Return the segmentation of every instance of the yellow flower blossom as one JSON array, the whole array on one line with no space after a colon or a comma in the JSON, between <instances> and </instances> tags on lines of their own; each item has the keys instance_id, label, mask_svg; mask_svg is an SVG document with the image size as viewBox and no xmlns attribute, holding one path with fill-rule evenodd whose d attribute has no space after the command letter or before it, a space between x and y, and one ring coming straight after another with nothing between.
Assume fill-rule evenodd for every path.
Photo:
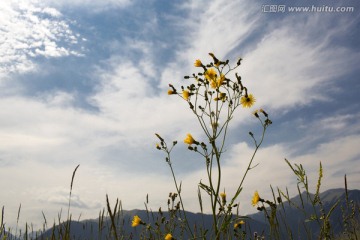
<instances>
[{"instance_id":1,"label":"yellow flower blossom","mask_svg":"<svg viewBox=\"0 0 360 240\"><path fill-rule=\"evenodd\" d=\"M223 74L222 73L220 77L217 77L217 73L215 69L213 68L209 68L205 73L205 78L210 82L210 86L215 89L219 88L224 82L225 78L225 75Z\"/></svg>"},{"instance_id":2,"label":"yellow flower blossom","mask_svg":"<svg viewBox=\"0 0 360 240\"><path fill-rule=\"evenodd\" d=\"M202 62L198 59L197 59L194 64L195 67L202 67Z\"/></svg>"},{"instance_id":3,"label":"yellow flower blossom","mask_svg":"<svg viewBox=\"0 0 360 240\"><path fill-rule=\"evenodd\" d=\"M242 227L240 226L246 223L242 220L234 224L234 229L239 228L237 227Z\"/></svg>"},{"instance_id":4,"label":"yellow flower blossom","mask_svg":"<svg viewBox=\"0 0 360 240\"><path fill-rule=\"evenodd\" d=\"M142 221L140 217L136 215L133 217L132 223L132 227L135 227L139 225L139 223L140 225Z\"/></svg>"},{"instance_id":5,"label":"yellow flower blossom","mask_svg":"<svg viewBox=\"0 0 360 240\"><path fill-rule=\"evenodd\" d=\"M220 87L223 83L225 79L225 76L223 74L218 78L210 81L210 83L211 87L215 89Z\"/></svg>"},{"instance_id":6,"label":"yellow flower blossom","mask_svg":"<svg viewBox=\"0 0 360 240\"><path fill-rule=\"evenodd\" d=\"M259 202L260 198L259 193L258 195L258 191L255 191L254 195L252 199L252 205L254 206Z\"/></svg>"},{"instance_id":7,"label":"yellow flower blossom","mask_svg":"<svg viewBox=\"0 0 360 240\"><path fill-rule=\"evenodd\" d=\"M186 100L188 100L190 95L189 91L188 90L184 90L182 94L183 98Z\"/></svg>"},{"instance_id":8,"label":"yellow flower blossom","mask_svg":"<svg viewBox=\"0 0 360 240\"><path fill-rule=\"evenodd\" d=\"M191 134L189 132L184 140L184 144L185 143L190 145L195 143L195 141Z\"/></svg>"},{"instance_id":9,"label":"yellow flower blossom","mask_svg":"<svg viewBox=\"0 0 360 240\"><path fill-rule=\"evenodd\" d=\"M251 94L249 94L249 95L241 97L240 102L243 106L245 108L249 108L253 106L256 100L254 96Z\"/></svg>"},{"instance_id":10,"label":"yellow flower blossom","mask_svg":"<svg viewBox=\"0 0 360 240\"><path fill-rule=\"evenodd\" d=\"M167 95L171 95L176 93L174 91L169 89L167 93L169 94Z\"/></svg>"},{"instance_id":11,"label":"yellow flower blossom","mask_svg":"<svg viewBox=\"0 0 360 240\"><path fill-rule=\"evenodd\" d=\"M165 240L172 240L173 239L172 234L168 233L165 237Z\"/></svg>"},{"instance_id":12,"label":"yellow flower blossom","mask_svg":"<svg viewBox=\"0 0 360 240\"><path fill-rule=\"evenodd\" d=\"M210 68L206 70L205 74L205 78L210 81L216 81L217 73L217 72L214 68Z\"/></svg>"}]
</instances>

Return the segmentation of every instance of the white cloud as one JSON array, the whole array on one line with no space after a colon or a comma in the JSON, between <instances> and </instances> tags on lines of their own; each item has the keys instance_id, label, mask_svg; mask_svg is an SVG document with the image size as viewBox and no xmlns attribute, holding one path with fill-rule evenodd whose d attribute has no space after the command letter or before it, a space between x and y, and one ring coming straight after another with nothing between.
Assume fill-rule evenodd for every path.
<instances>
[{"instance_id":1,"label":"white cloud","mask_svg":"<svg viewBox=\"0 0 360 240\"><path fill-rule=\"evenodd\" d=\"M258 97L258 102L260 106L267 106L274 109L293 107L298 105L311 104L312 102L327 98L321 85L325 85L334 80L351 69L352 65L352 60L356 56L347 49L335 48L328 47L327 42L311 42L311 40L302 38L299 31L297 31L295 26L285 26L268 34L257 47L253 52L250 52L243 62L243 73L244 81L249 87Z\"/></svg>"},{"instance_id":2,"label":"white cloud","mask_svg":"<svg viewBox=\"0 0 360 240\"><path fill-rule=\"evenodd\" d=\"M76 161L83 161L86 159L91 162L98 161L102 152L97 149L117 141L121 137L118 130L117 125L114 121L68 107L67 103L69 96L59 96L47 102L15 97L2 99L0 104L3 108L1 115L1 152L7 156L18 159L12 164L18 165L28 161L35 161L51 164L58 164L61 162L67 165ZM96 137L107 135L106 138L97 139ZM21 148L21 152L16 150Z\"/></svg>"},{"instance_id":3,"label":"white cloud","mask_svg":"<svg viewBox=\"0 0 360 240\"><path fill-rule=\"evenodd\" d=\"M293 125L295 131L301 132L301 137L287 143L289 149L293 149L293 153L302 154L312 152L323 143L329 142L329 139L337 139L342 138L345 136L350 136L359 133L360 129L359 120L359 114L357 113L352 114L350 113L346 114L333 112L335 113L330 116L317 116L312 120L304 118L301 118L288 123ZM284 126L285 128L289 128L289 126Z\"/></svg>"},{"instance_id":4,"label":"white cloud","mask_svg":"<svg viewBox=\"0 0 360 240\"><path fill-rule=\"evenodd\" d=\"M66 92L50 92L52 93L47 93L40 97L41 101L46 102L47 105L53 107L72 107L74 104L75 100L74 95L71 94Z\"/></svg>"},{"instance_id":5,"label":"white cloud","mask_svg":"<svg viewBox=\"0 0 360 240\"><path fill-rule=\"evenodd\" d=\"M184 100L183 102L176 96L167 96L166 89L162 89L160 95L149 81L147 68L142 68L141 65L135 66L132 62L116 59L110 59L109 61L112 67L108 71L99 70L99 75L102 80L97 93L92 98L93 104L98 107L103 115L118 122L119 128L129 141L139 139L136 141L143 141L143 136L152 136L156 131L164 130L174 133L186 134L180 130L186 128L185 122L192 121L193 119L190 113L186 111L188 105ZM142 132L141 136L136 133Z\"/></svg>"},{"instance_id":6,"label":"white cloud","mask_svg":"<svg viewBox=\"0 0 360 240\"><path fill-rule=\"evenodd\" d=\"M42 10L44 11L42 12L50 15L53 17L60 17L62 16L61 12L60 12L56 9L54 8L46 7Z\"/></svg>"},{"instance_id":7,"label":"white cloud","mask_svg":"<svg viewBox=\"0 0 360 240\"><path fill-rule=\"evenodd\" d=\"M41 6L40 4L34 1L14 1L3 2L0 11L1 19L0 36L0 54L1 58L0 67L0 74L5 75L9 73L23 73L36 70L36 64L33 59L38 56L51 57L60 57L72 55L78 56L82 55L79 51L72 49L74 44L78 42L78 36L72 31L68 21L59 18L62 16L60 12L54 8ZM62 41L65 43L60 43Z\"/></svg>"},{"instance_id":8,"label":"white cloud","mask_svg":"<svg viewBox=\"0 0 360 240\"><path fill-rule=\"evenodd\" d=\"M336 115L327 117L320 119L316 127L314 127L320 131L333 131L350 134L356 132L360 130L359 119L359 114L343 114L339 115Z\"/></svg>"},{"instance_id":9,"label":"white cloud","mask_svg":"<svg viewBox=\"0 0 360 240\"><path fill-rule=\"evenodd\" d=\"M97 13L102 12L110 9L127 7L133 3L133 1L129 0L47 0L43 1L43 2L51 6L52 6L60 8L69 8L69 7L81 9L88 9L86 10L90 12Z\"/></svg>"},{"instance_id":10,"label":"white cloud","mask_svg":"<svg viewBox=\"0 0 360 240\"><path fill-rule=\"evenodd\" d=\"M258 21L260 17L256 12L256 6L246 1L227 1L217 0L210 3L206 1L189 1L183 4L181 8L188 12L189 18L182 20L182 27L186 26L185 35L183 36L185 44L178 50L176 59L188 66L193 63L196 59L200 59L205 62L210 61L208 54L210 52L214 52L218 58L223 58L235 49L260 23ZM241 9L246 9L246 11L241 11ZM205 9L204 5L208 6Z\"/></svg>"}]
</instances>

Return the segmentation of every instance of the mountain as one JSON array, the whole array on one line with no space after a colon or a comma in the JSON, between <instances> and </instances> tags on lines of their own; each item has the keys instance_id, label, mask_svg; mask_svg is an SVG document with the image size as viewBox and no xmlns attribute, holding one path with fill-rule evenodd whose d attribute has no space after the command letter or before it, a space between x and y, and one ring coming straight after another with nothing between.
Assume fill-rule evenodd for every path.
<instances>
[{"instance_id":1,"label":"mountain","mask_svg":"<svg viewBox=\"0 0 360 240\"><path fill-rule=\"evenodd\" d=\"M314 220L310 221L313 214L321 215L321 207L317 206L313 207L306 193L302 194L290 199L291 205L287 200L277 205L276 215L279 222L279 235L280 239L290 239L289 234L295 239L318 239L320 228L318 223ZM348 216L351 214L351 209L354 205L356 209L354 219L360 222L359 212L360 198L360 190L348 190L346 195L344 189L332 189L319 194L321 201L322 208L326 214L336 205L332 211L328 222L331 224L334 236L339 235L344 231L344 223L343 218L344 214ZM169 212L149 212L145 210L122 210L115 216L115 220L117 227L117 233L126 236L125 239L138 239L141 232L142 227L131 228L131 222L134 215L138 215L144 222L149 223L155 228L158 221L163 233L167 231L164 230L164 224L169 218ZM97 219L78 221L71 221L70 227L71 239L114 239L110 236L111 222L109 217ZM246 216L244 228L246 228L246 232L252 234L256 231L259 235L263 234L267 240L270 233L269 224L263 210L257 213ZM212 216L205 214L186 212L186 215L191 227L196 227L199 231L201 226L211 231L212 227ZM57 240L63 231L66 223L48 230L36 239L45 239L50 238L54 234ZM177 239L187 239L188 237L185 232L182 237ZM178 215L177 218L181 224L182 215ZM180 236L181 232L178 231L173 235ZM311 194L309 196L313 199L315 195ZM270 213L270 208L265 209ZM247 234L247 239L251 236ZM305 210L305 214L301 209Z\"/></svg>"},{"instance_id":2,"label":"mountain","mask_svg":"<svg viewBox=\"0 0 360 240\"><path fill-rule=\"evenodd\" d=\"M291 233L294 239L318 239L320 231L320 227L323 222L318 223L316 220L312 220L312 216L318 215L320 218L322 210L326 215L331 211L329 222L331 226L332 232L331 231L332 236L339 236L344 230L344 217L351 215L353 206L354 208L354 218L360 223L359 209L360 203L360 190L348 190L347 194L345 193L345 189L331 189L319 194L319 199L321 199L321 207L318 203L314 208L309 198L314 199L315 194L306 194L306 192L278 205L277 210L277 219L279 220L280 230L280 239L288 239L289 233ZM249 215L250 218L255 219L263 223L267 223L263 213L260 212L255 214ZM334 210L330 210L335 206ZM269 207L267 210L270 211Z\"/></svg>"}]
</instances>

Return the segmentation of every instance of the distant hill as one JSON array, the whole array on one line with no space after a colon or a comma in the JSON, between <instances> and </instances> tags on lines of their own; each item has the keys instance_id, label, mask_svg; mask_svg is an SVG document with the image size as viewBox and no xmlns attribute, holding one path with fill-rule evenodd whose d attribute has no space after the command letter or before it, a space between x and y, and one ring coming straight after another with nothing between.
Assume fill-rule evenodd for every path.
<instances>
[{"instance_id":1,"label":"distant hill","mask_svg":"<svg viewBox=\"0 0 360 240\"><path fill-rule=\"evenodd\" d=\"M277 206L277 216L280 222L280 239L289 239L291 233L294 239L317 239L320 230L318 224L314 221L308 221L313 213L320 214L320 207L314 209L307 199L306 194L304 193L291 199L291 202L303 207L309 214L305 215L299 210L285 201ZM339 201L338 205L332 212L330 220L334 235L338 235L344 230L343 213L348 213L347 202L344 189L332 189L319 194L322 201L322 205L326 213ZM104 217L101 229L99 226L99 219L76 221L72 221L70 226L72 239L114 239L110 234L111 221L108 217ZM156 219L160 216L158 211L150 213L145 210L123 210L116 218L117 229L118 233L122 233L126 239L138 239L142 227L131 228L131 222L134 215L137 215L146 222L155 226ZM247 216L244 226L249 234L255 232L268 236L269 232L269 226L263 212L259 212ZM211 231L212 219L211 215L188 212L186 214L191 226L196 226L198 230L202 226ZM352 201L359 209L360 201L360 190L348 190L348 201ZM52 227L36 239L51 239L53 232L58 240L59 238L59 230L62 226L55 226L55 232ZM162 212L164 219L168 219L169 212ZM286 224L280 221L284 216L286 220ZM357 220L360 221L358 209L356 216ZM188 238L185 233L182 239ZM176 235L181 233L177 232Z\"/></svg>"},{"instance_id":2,"label":"distant hill","mask_svg":"<svg viewBox=\"0 0 360 240\"><path fill-rule=\"evenodd\" d=\"M101 231L99 231L99 219L78 221L71 221L71 231L72 239L115 239L109 235L110 231L111 222L108 216L104 221L103 227ZM137 215L143 220L147 223L151 223L154 227L153 215L155 219L159 216L158 212L149 213L145 210L123 210L121 215L117 220L117 224L119 227L118 233L123 233L127 237L124 239L138 239L141 231L141 227L134 228L130 226L134 215ZM196 225L198 229L202 226L205 226L206 229L211 229L212 223L212 215L198 213L186 212L187 217L191 227ZM267 225L265 223L258 221L249 219L247 222L251 222L252 230L260 232L267 228ZM53 229L51 228L44 233L39 239L44 239L51 238L53 233ZM168 219L170 213L166 212L163 212L163 216ZM185 232L181 239L187 239L188 237ZM59 236L58 230L56 230L55 233L57 240ZM176 235L181 234L178 231ZM59 229L59 225L55 227Z\"/></svg>"},{"instance_id":3,"label":"distant hill","mask_svg":"<svg viewBox=\"0 0 360 240\"><path fill-rule=\"evenodd\" d=\"M281 219L281 215L285 216L286 223L295 239L317 239L320 229L318 223L315 221L309 221L312 214L316 214L320 217L320 208L318 205L314 210L307 197L305 191L302 194L290 199L292 202L304 209L307 214L286 202L278 206L278 219ZM345 189L331 189L319 194L323 208L325 213L328 213L333 206L337 203L337 207L332 212L330 216L330 222L334 236L339 236L344 229L343 214L349 214L350 210L346 203L352 201L357 207L357 212L355 216L359 223L360 221L359 211L360 201L360 190L348 190L348 202L346 199ZM250 218L255 219L263 223L266 223L264 216L264 214L259 212L255 214L249 215ZM288 239L289 232L280 221L281 230L281 239ZM310 194L311 198L314 199L314 194Z\"/></svg>"}]
</instances>

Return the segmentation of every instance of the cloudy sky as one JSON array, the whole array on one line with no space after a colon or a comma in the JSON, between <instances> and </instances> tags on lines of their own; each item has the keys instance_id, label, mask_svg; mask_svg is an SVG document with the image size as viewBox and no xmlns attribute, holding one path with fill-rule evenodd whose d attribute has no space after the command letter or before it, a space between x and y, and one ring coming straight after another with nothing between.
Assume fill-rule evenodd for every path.
<instances>
[{"instance_id":1,"label":"cloudy sky","mask_svg":"<svg viewBox=\"0 0 360 240\"><path fill-rule=\"evenodd\" d=\"M250 172L239 200L242 214L253 212L250 202L252 194L257 189L262 197L271 197L270 186L289 187L291 193L295 194L296 179L283 159L303 165L307 169L312 188L317 183L316 175L320 160L324 168L323 190L343 187L343 176L347 174L349 188L359 188L360 180L360 118L359 95L360 25L359 2L355 0L326 1L322 0L291 1L239 0L192 1L86 0L5 0L0 3L0 186L0 205L5 207L5 223L14 227L19 207L21 203L20 224L33 223L36 228L41 228L44 214L51 224L62 209L65 219L71 178L74 168L80 163L74 182L72 205L73 218L95 218L106 205L105 195L109 194L112 203L121 198L124 209L144 208L145 197L149 194L150 208L166 207L168 193L175 191L170 172L162 153L154 148L157 141L154 132L160 133L167 141L179 140L179 144L174 151L173 165L179 181L183 183L183 196L188 210L198 212L197 183L205 178L204 161L195 154L188 152L182 141L188 132L205 141L195 118L189 111L187 104L178 97L166 95L169 83L179 86L186 83L182 76L198 71L192 66L195 60L210 61L208 53L213 51L219 59L228 59L235 64L239 57L244 58L239 71L244 83L257 98L255 108L265 108L273 122L266 135L265 141L255 160L259 165ZM249 110L239 109L232 122L223 163L223 186L229 195L234 193L254 148L248 131L259 132L260 126ZM294 12L290 9L295 6L317 8L313 11ZM324 12L331 6L334 12Z\"/></svg>"}]
</instances>

